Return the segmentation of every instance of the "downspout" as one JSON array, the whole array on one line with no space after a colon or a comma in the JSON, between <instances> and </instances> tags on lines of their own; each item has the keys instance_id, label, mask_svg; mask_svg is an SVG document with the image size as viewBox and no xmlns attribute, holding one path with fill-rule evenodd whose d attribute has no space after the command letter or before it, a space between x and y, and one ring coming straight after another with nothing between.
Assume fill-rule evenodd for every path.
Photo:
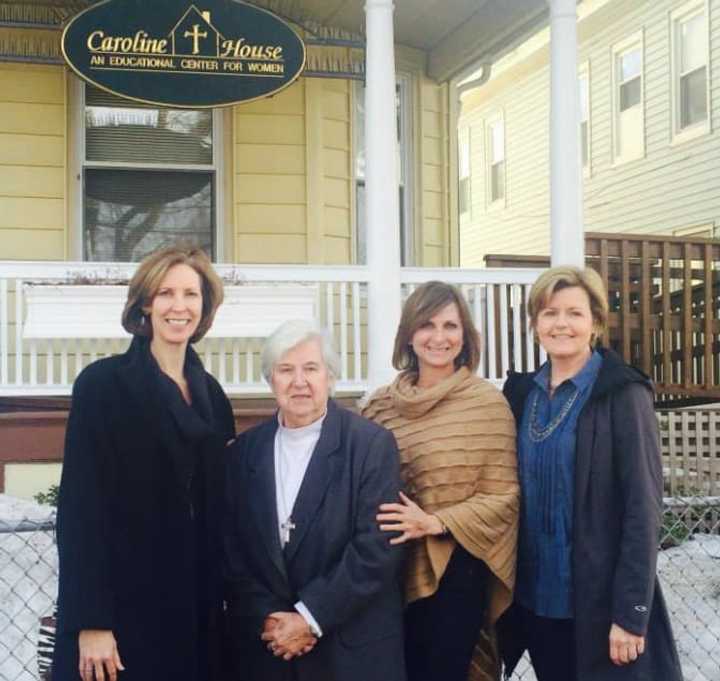
<instances>
[{"instance_id":1,"label":"downspout","mask_svg":"<svg viewBox=\"0 0 720 681\"><path fill-rule=\"evenodd\" d=\"M459 121L462 105L462 95L469 91L482 86L488 81L491 75L492 67L492 61L481 61L476 62L470 67L464 70L464 74L475 72L478 68L482 68L482 72L480 76L470 81L460 84L456 86L457 106L457 117L455 121L456 125ZM462 79L462 75L454 80Z\"/></svg>"}]
</instances>

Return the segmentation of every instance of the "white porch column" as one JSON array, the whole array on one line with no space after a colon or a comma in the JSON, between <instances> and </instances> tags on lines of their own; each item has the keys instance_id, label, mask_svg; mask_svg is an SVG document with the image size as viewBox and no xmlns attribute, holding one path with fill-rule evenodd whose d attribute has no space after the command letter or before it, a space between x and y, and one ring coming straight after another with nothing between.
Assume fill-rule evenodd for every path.
<instances>
[{"instance_id":1,"label":"white porch column","mask_svg":"<svg viewBox=\"0 0 720 681\"><path fill-rule=\"evenodd\" d=\"M582 169L580 149L580 110L577 55L577 23L576 0L547 0L550 7L551 55L550 157L551 223L551 265L569 265L584 266L584 231L582 213Z\"/></svg>"},{"instance_id":2,"label":"white porch column","mask_svg":"<svg viewBox=\"0 0 720 681\"><path fill-rule=\"evenodd\" d=\"M365 152L365 168L367 263L369 271L368 302L368 381L370 390L390 381L395 373L391 365L393 342L399 321L401 304L400 275L400 253L398 175L396 151L397 140L396 125L396 84L394 51L393 0L367 0L365 5L366 21Z\"/></svg>"}]
</instances>

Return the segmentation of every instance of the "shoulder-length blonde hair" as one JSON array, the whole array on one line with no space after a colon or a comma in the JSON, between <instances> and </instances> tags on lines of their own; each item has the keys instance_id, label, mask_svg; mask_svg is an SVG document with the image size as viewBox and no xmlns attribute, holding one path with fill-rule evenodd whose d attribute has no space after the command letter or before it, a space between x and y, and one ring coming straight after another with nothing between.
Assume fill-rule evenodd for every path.
<instances>
[{"instance_id":1,"label":"shoulder-length blonde hair","mask_svg":"<svg viewBox=\"0 0 720 681\"><path fill-rule=\"evenodd\" d=\"M594 269L588 268L582 269L572 266L557 266L544 271L533 285L530 292L528 302L528 312L531 327L535 329L540 311L545 308L554 293L565 288L578 287L585 291L588 296L594 324L594 337L606 337L609 311L608 299L605 287L599 275Z\"/></svg>"},{"instance_id":2,"label":"shoulder-length blonde hair","mask_svg":"<svg viewBox=\"0 0 720 681\"><path fill-rule=\"evenodd\" d=\"M188 342L194 343L202 339L211 326L216 312L224 297L223 284L213 267L206 253L199 248L193 246L175 245L158 250L143 259L129 283L127 300L122 315L122 324L125 330L134 335L152 338L152 326L147 318L146 311L151 304L166 274L172 267L182 264L189 266L198 273L201 282L202 302L202 310L201 319L195 332Z\"/></svg>"},{"instance_id":3,"label":"shoulder-length blonde hair","mask_svg":"<svg viewBox=\"0 0 720 681\"><path fill-rule=\"evenodd\" d=\"M404 304L400 322L395 339L392 363L396 370L417 373L419 369L416 355L411 346L412 337L418 329L443 308L450 304L454 303L457 307L463 331L463 344L461 352L455 360L455 370L465 365L474 373L478 368L480 357L480 338L471 316L468 305L461 293L452 285L439 281L429 281L418 287L408 298Z\"/></svg>"}]
</instances>

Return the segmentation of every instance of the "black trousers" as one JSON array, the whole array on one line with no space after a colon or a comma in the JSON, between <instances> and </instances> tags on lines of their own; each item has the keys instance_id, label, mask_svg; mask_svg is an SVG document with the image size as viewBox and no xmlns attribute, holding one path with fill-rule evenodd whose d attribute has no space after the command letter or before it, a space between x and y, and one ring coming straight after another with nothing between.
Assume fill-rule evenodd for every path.
<instances>
[{"instance_id":1,"label":"black trousers","mask_svg":"<svg viewBox=\"0 0 720 681\"><path fill-rule=\"evenodd\" d=\"M486 591L489 571L484 562L475 558L459 545L457 545L439 585L438 591L432 596L415 601L408 606L405 613L405 652L408 681L466 681L474 647L478 640L487 605Z\"/></svg>"},{"instance_id":2,"label":"black trousers","mask_svg":"<svg viewBox=\"0 0 720 681\"><path fill-rule=\"evenodd\" d=\"M538 616L515 603L519 615L524 637L527 642L529 655L538 681L577 681L574 623L573 619L555 619Z\"/></svg>"}]
</instances>

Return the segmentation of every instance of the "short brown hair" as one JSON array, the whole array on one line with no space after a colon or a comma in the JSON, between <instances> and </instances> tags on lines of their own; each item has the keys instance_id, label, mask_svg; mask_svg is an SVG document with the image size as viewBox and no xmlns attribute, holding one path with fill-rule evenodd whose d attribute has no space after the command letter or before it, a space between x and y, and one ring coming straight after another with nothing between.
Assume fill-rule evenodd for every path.
<instances>
[{"instance_id":1,"label":"short brown hair","mask_svg":"<svg viewBox=\"0 0 720 681\"><path fill-rule=\"evenodd\" d=\"M194 343L200 340L211 327L215 314L224 297L223 283L213 268L210 259L204 251L195 246L175 245L158 250L143 259L129 283L127 300L122 315L122 324L125 330L134 335L152 337L152 327L146 318L145 310L152 302L166 274L172 267L182 264L187 265L197 272L201 280L202 300L202 312L201 319L195 332L188 342Z\"/></svg>"},{"instance_id":2,"label":"short brown hair","mask_svg":"<svg viewBox=\"0 0 720 681\"><path fill-rule=\"evenodd\" d=\"M412 338L416 331L443 308L452 303L456 304L463 329L463 344L461 352L455 360L455 370L466 365L473 373L477 370L480 358L480 339L465 298L454 286L440 281L429 281L419 286L408 298L403 307L401 318L395 340L392 362L394 368L400 371L418 372L418 364L417 357L411 347Z\"/></svg>"},{"instance_id":3,"label":"short brown hair","mask_svg":"<svg viewBox=\"0 0 720 681\"><path fill-rule=\"evenodd\" d=\"M548 269L536 280L531 289L528 302L528 312L531 326L535 328L539 312L545 308L554 293L565 288L578 287L584 290L588 296L595 327L595 335L605 337L607 330L609 308L606 290L602 280L597 272L590 268L581 269L573 266L559 266Z\"/></svg>"}]
</instances>

